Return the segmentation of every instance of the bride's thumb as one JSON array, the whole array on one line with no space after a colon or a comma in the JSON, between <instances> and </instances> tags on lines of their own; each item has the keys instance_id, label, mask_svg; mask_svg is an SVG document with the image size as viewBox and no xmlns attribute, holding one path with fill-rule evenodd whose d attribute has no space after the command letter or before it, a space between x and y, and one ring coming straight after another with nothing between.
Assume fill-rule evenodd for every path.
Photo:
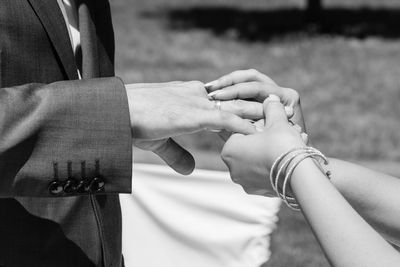
<instances>
[{"instance_id":1,"label":"bride's thumb","mask_svg":"<svg viewBox=\"0 0 400 267\"><path fill-rule=\"evenodd\" d=\"M266 98L263 104L265 120L265 126L268 127L274 123L279 122L287 122L287 116L283 105L281 102L279 97L271 94L268 98Z\"/></svg>"}]
</instances>

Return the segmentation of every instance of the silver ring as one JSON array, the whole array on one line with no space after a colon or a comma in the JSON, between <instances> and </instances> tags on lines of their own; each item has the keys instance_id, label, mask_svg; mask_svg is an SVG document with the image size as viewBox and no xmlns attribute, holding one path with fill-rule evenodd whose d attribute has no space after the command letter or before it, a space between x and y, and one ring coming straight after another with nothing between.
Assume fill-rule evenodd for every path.
<instances>
[{"instance_id":1,"label":"silver ring","mask_svg":"<svg viewBox=\"0 0 400 267\"><path fill-rule=\"evenodd\" d=\"M214 103L215 108L220 111L221 111L221 101L219 100L215 100Z\"/></svg>"},{"instance_id":2,"label":"silver ring","mask_svg":"<svg viewBox=\"0 0 400 267\"><path fill-rule=\"evenodd\" d=\"M221 101L219 100L213 100L215 109L219 111L221 111ZM218 129L217 129L205 129L211 132L218 133L222 131Z\"/></svg>"}]
</instances>

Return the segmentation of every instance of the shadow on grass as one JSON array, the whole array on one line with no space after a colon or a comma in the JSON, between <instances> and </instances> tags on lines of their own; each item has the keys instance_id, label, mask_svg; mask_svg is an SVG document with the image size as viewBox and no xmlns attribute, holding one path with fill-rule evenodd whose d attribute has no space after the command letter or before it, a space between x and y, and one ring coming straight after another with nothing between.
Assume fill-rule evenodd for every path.
<instances>
[{"instance_id":1,"label":"shadow on grass","mask_svg":"<svg viewBox=\"0 0 400 267\"><path fill-rule=\"evenodd\" d=\"M161 12L145 12L140 15L146 18L164 18L169 28L181 30L200 29L210 30L217 36L223 35L232 37L246 41L267 41L274 38L292 34L327 35L353 37L362 39L371 36L391 39L400 38L400 9L375 9L365 8L355 9L333 8L324 9L319 13L311 17L307 11L298 9L252 10L247 10L235 8L208 6L165 10Z\"/></svg>"}]
</instances>

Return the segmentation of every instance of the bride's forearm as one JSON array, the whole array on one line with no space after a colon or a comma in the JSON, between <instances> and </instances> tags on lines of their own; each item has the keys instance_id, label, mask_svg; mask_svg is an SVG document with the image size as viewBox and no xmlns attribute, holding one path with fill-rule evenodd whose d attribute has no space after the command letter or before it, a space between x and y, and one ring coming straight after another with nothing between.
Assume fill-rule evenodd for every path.
<instances>
[{"instance_id":1,"label":"bride's forearm","mask_svg":"<svg viewBox=\"0 0 400 267\"><path fill-rule=\"evenodd\" d=\"M298 166L293 174L291 184L294 193L299 203L306 218L309 222L323 249L333 266L349 267L385 266L399 266L400 262L400 256L369 224L365 222L314 164L312 160L306 160Z\"/></svg>"},{"instance_id":2,"label":"bride's forearm","mask_svg":"<svg viewBox=\"0 0 400 267\"><path fill-rule=\"evenodd\" d=\"M330 159L330 165L329 167L332 172L332 182L335 186L351 205L376 229L387 239L398 246L400 246L400 179L388 175L373 171L364 167L354 164L336 159Z\"/></svg>"}]
</instances>

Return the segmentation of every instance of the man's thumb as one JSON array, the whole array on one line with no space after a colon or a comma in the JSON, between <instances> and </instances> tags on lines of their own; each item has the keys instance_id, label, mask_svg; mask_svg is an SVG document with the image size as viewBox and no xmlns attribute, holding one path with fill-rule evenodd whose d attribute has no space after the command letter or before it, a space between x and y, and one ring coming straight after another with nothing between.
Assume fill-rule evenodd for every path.
<instances>
[{"instance_id":1,"label":"man's thumb","mask_svg":"<svg viewBox=\"0 0 400 267\"><path fill-rule=\"evenodd\" d=\"M186 175L192 173L195 167L195 161L192 155L185 149L177 143L171 138L168 138L166 142L153 151L155 153L164 160L167 165L168 165L177 172L181 174Z\"/></svg>"},{"instance_id":2,"label":"man's thumb","mask_svg":"<svg viewBox=\"0 0 400 267\"><path fill-rule=\"evenodd\" d=\"M192 155L186 150L177 143L171 138L159 140L144 140L134 139L135 146L145 150L152 151L160 157L168 165L177 172L181 174L187 175L191 173L194 169L195 165L195 161Z\"/></svg>"},{"instance_id":3,"label":"man's thumb","mask_svg":"<svg viewBox=\"0 0 400 267\"><path fill-rule=\"evenodd\" d=\"M283 122L281 121L287 122L287 116L283 105L280 101L280 99L278 96L270 94L268 98L266 98L263 104L265 118L266 122L266 126L270 125L275 122Z\"/></svg>"}]
</instances>

